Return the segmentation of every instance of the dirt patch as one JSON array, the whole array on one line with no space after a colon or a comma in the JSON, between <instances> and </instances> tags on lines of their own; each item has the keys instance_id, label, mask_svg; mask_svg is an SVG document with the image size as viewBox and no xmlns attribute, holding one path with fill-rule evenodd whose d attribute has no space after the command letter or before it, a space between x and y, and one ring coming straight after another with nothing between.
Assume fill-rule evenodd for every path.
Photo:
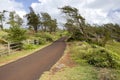
<instances>
[{"instance_id":1,"label":"dirt patch","mask_svg":"<svg viewBox=\"0 0 120 80\"><path fill-rule=\"evenodd\" d=\"M74 63L70 56L70 53L68 52L66 53L65 53L61 59L52 67L50 71L52 73L50 74L55 74L57 72L62 70L63 72L64 68L69 67L74 67L76 65L75 62Z\"/></svg>"}]
</instances>

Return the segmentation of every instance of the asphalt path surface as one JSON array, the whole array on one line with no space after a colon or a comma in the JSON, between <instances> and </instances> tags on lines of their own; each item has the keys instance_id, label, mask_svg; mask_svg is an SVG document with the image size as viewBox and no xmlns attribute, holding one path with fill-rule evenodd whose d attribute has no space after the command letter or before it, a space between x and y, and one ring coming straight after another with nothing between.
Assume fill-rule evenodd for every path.
<instances>
[{"instance_id":1,"label":"asphalt path surface","mask_svg":"<svg viewBox=\"0 0 120 80\"><path fill-rule=\"evenodd\" d=\"M0 67L0 80L38 80L41 75L44 71L46 71L50 70L51 67L60 59L64 52L66 46L65 41L66 38L64 38L66 37L62 38L56 41L50 45L30 55L17 60L17 61L12 62L6 65Z\"/></svg>"}]
</instances>

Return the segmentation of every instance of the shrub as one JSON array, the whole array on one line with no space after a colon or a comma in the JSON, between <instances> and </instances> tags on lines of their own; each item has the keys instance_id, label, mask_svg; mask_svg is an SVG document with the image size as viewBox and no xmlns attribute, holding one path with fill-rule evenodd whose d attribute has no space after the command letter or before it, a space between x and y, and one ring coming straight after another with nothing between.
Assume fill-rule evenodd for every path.
<instances>
[{"instance_id":1,"label":"shrub","mask_svg":"<svg viewBox=\"0 0 120 80\"><path fill-rule=\"evenodd\" d=\"M18 26L13 26L12 28L11 26L8 36L8 40L9 38L10 42L20 42L26 39L26 35L24 34L26 34L26 30L23 29Z\"/></svg>"},{"instance_id":2,"label":"shrub","mask_svg":"<svg viewBox=\"0 0 120 80\"><path fill-rule=\"evenodd\" d=\"M88 56L91 56L87 59L89 64L91 64L98 67L105 67L116 68L120 67L120 59L119 55L118 55L115 53L109 51L105 49L97 48L99 49L94 49L92 54Z\"/></svg>"},{"instance_id":3,"label":"shrub","mask_svg":"<svg viewBox=\"0 0 120 80\"><path fill-rule=\"evenodd\" d=\"M45 44L46 43L46 39L44 38L39 37L38 41L39 39L39 44Z\"/></svg>"},{"instance_id":4,"label":"shrub","mask_svg":"<svg viewBox=\"0 0 120 80\"><path fill-rule=\"evenodd\" d=\"M116 68L120 68L120 56L116 53L108 50L102 47L97 46L95 45L91 45L83 43L82 45L75 45L77 44L72 45L71 49L70 49L72 53L75 53L73 54L72 54L72 58L78 63L80 63L81 59L85 60L86 62L97 67L103 67Z\"/></svg>"},{"instance_id":5,"label":"shrub","mask_svg":"<svg viewBox=\"0 0 120 80\"><path fill-rule=\"evenodd\" d=\"M44 39L44 40L52 42L53 40L53 36L50 34L46 32L47 33L38 33L34 36L38 38L39 38L40 42L41 41ZM41 39L42 40L40 40L40 39Z\"/></svg>"},{"instance_id":6,"label":"shrub","mask_svg":"<svg viewBox=\"0 0 120 80\"><path fill-rule=\"evenodd\" d=\"M44 39L45 37L46 41L48 41L52 42L53 41L52 36L51 34L47 33L46 32L43 36Z\"/></svg>"},{"instance_id":7,"label":"shrub","mask_svg":"<svg viewBox=\"0 0 120 80\"><path fill-rule=\"evenodd\" d=\"M23 49L27 50L31 49L35 49L36 47L36 45L32 44L24 44L23 47Z\"/></svg>"}]
</instances>

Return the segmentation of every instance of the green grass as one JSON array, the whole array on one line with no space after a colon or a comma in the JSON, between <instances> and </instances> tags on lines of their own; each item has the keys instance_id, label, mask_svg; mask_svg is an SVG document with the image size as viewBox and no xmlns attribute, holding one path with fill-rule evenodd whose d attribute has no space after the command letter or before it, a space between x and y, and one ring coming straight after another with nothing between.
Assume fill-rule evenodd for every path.
<instances>
[{"instance_id":1,"label":"green grass","mask_svg":"<svg viewBox=\"0 0 120 80\"><path fill-rule=\"evenodd\" d=\"M60 71L55 74L56 75L51 76L51 77L50 80L98 80L97 76L97 72L93 67L87 66L79 66L77 67L69 68L65 68L64 71ZM50 76L46 76L50 73L46 73L46 75L42 76L43 77L39 80L49 80L49 78Z\"/></svg>"},{"instance_id":2,"label":"green grass","mask_svg":"<svg viewBox=\"0 0 120 80\"><path fill-rule=\"evenodd\" d=\"M120 42L110 41L106 44L105 48L114 52L120 55Z\"/></svg>"},{"instance_id":3,"label":"green grass","mask_svg":"<svg viewBox=\"0 0 120 80\"><path fill-rule=\"evenodd\" d=\"M41 49L49 45L51 43L49 43L45 45L36 46L36 48L35 49L25 50L14 52L13 54L5 55L1 56L0 59L0 66L8 63L16 60L20 58L24 57L33 53L36 51Z\"/></svg>"}]
</instances>

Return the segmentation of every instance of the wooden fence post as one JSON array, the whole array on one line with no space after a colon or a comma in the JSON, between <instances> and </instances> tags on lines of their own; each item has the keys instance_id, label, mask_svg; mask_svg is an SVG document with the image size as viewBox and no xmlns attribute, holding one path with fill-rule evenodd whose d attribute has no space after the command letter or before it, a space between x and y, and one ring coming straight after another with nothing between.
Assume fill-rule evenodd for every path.
<instances>
[{"instance_id":1,"label":"wooden fence post","mask_svg":"<svg viewBox=\"0 0 120 80\"><path fill-rule=\"evenodd\" d=\"M8 41L8 56L10 53L10 43Z\"/></svg>"}]
</instances>

